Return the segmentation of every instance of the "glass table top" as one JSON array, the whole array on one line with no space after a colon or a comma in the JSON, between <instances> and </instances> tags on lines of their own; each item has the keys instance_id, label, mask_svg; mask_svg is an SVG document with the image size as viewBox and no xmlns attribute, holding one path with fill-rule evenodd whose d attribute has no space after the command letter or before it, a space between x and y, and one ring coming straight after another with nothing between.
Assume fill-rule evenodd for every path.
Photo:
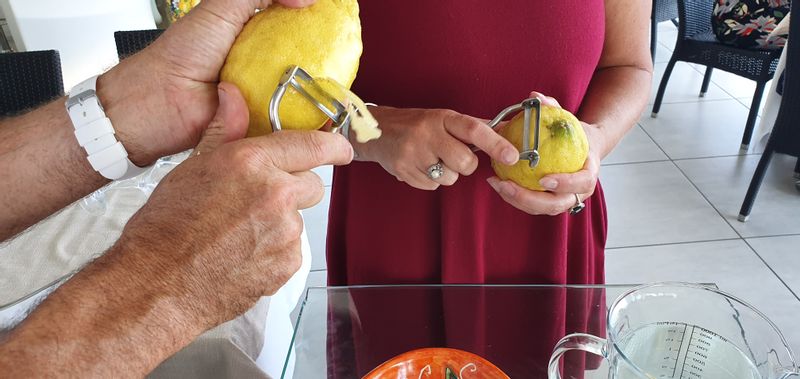
<instances>
[{"instance_id":1,"label":"glass table top","mask_svg":"<svg viewBox=\"0 0 800 379\"><path fill-rule=\"evenodd\" d=\"M410 285L406 286L377 286L310 288L297 318L294 337L287 356L282 378L361 378L382 363L402 353L421 348L445 347L463 350L479 355L497 366L512 378L545 378L548 361L556 342L567 334L579 332L605 336L605 319L607 308L615 298L636 285L589 286L475 285ZM564 378L608 378L607 364L598 357L578 352L569 352L564 359Z\"/></svg>"}]
</instances>

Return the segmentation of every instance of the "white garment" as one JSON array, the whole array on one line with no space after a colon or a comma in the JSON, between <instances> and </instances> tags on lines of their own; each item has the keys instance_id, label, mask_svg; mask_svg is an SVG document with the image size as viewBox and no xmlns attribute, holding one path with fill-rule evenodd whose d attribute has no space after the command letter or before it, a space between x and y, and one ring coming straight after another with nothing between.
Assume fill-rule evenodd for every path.
<instances>
[{"instance_id":1,"label":"white garment","mask_svg":"<svg viewBox=\"0 0 800 379\"><path fill-rule=\"evenodd\" d=\"M782 96L777 91L780 75L784 70L786 61L785 57L787 49L784 49L779 60L775 73L774 79L773 79L769 89L767 90L765 104L762 112L761 119L754 132L753 141L757 146L765 146L767 142L767 138L771 132L777 117L778 111L780 107Z\"/></svg>"},{"instance_id":2,"label":"white garment","mask_svg":"<svg viewBox=\"0 0 800 379\"><path fill-rule=\"evenodd\" d=\"M767 144L767 138L770 134L776 120L782 97L777 91L781 75L785 69L787 48L784 48L780 57L775 73L774 79L766 95L765 105L762 111L761 119L754 133L754 142L763 146ZM770 34L770 36L775 35L788 35L789 31L790 14L787 14ZM787 38L787 44L790 43Z\"/></svg>"},{"instance_id":3,"label":"white garment","mask_svg":"<svg viewBox=\"0 0 800 379\"><path fill-rule=\"evenodd\" d=\"M309 241L304 227L302 238L302 253L303 259L301 267L283 287L271 298L269 311L267 315L263 349L257 360L258 366L269 375L275 378L280 378L285 364L294 332L294 322L291 318L291 314L305 292L306 283L310 272L312 259ZM288 363L286 379L291 379L294 365L293 361Z\"/></svg>"},{"instance_id":4,"label":"white garment","mask_svg":"<svg viewBox=\"0 0 800 379\"><path fill-rule=\"evenodd\" d=\"M73 204L6 243L0 244L0 328L14 324L28 313L48 291L8 307L4 306L54 284L61 285L59 279L81 268L104 253L118 238L126 222L146 201L149 193L137 188L148 188L159 180L186 155L182 155L171 165L157 166L140 177L112 185L113 190L102 192L103 203L94 203L94 210L105 210L91 213L78 203ZM219 326L203 334L189 346L166 361L153 372L152 378L191 377L280 377L293 333L290 315L304 290L311 265L310 246L304 229L302 236L303 263L299 271L271 298L264 298L252 309L240 317ZM142 178L149 178L156 181L142 184Z\"/></svg>"}]
</instances>

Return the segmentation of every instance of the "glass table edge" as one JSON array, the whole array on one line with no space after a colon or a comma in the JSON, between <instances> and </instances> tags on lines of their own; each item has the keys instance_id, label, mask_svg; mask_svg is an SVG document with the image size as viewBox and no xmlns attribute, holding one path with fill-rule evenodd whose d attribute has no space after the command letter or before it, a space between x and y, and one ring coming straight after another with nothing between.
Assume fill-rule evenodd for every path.
<instances>
[{"instance_id":1,"label":"glass table edge","mask_svg":"<svg viewBox=\"0 0 800 379\"><path fill-rule=\"evenodd\" d=\"M297 317L294 323L294 328L281 373L281 378L285 378L287 369L290 361L304 311L311 291L338 289L342 290L355 289L388 288L442 288L446 287L457 288L512 288L565 288L586 289L625 288L632 289L647 284L639 283L637 284L605 284L601 285L567 284L412 284L390 285L367 285L345 286L310 286L305 290ZM715 283L694 283L700 285L718 288Z\"/></svg>"}]
</instances>

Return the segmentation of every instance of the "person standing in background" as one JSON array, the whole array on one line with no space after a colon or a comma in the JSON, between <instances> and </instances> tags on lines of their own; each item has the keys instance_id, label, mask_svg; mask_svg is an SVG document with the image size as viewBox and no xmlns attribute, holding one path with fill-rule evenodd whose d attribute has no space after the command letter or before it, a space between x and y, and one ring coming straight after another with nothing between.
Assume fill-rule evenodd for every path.
<instances>
[{"instance_id":1,"label":"person standing in background","mask_svg":"<svg viewBox=\"0 0 800 379\"><path fill-rule=\"evenodd\" d=\"M327 247L328 285L423 284L598 284L604 282L604 251L606 239L606 207L598 178L600 163L638 119L647 102L652 73L649 45L650 2L621 0L514 0L510 1L462 0L435 1L384 0L360 2L365 50L353 91L378 106L371 108L384 134L379 140L354 145L358 162L334 170ZM494 176L489 157L508 164L516 161L518 152L484 123L503 109L532 95L546 103L563 107L582 119L591 149L583 171L547 176L540 183L548 192L531 191ZM539 310L523 304L503 304L489 298L473 312L446 312L445 326L460 325L459 330L477 331L471 337L453 334L432 336L400 330L371 330L372 339L393 338L405 341L408 348L452 343L474 352L483 354L501 367L521 364L502 351L483 351L484 346L514 346L523 353L542 341L524 331L502 330L503 325L526 325ZM355 355L366 371L401 351L383 351L380 346L356 345ZM428 325L428 317L448 308L444 299L432 299L428 309L416 309L408 314L409 324ZM495 325L491 336L478 333L493 307L503 307L505 316L521 320ZM374 320L392 316L360 307ZM572 322L602 325L602 321L571 317ZM442 175L430 176L431 168L441 163ZM581 202L586 206L580 213L570 214ZM484 152L472 153L469 145L479 146Z\"/></svg>"}]
</instances>

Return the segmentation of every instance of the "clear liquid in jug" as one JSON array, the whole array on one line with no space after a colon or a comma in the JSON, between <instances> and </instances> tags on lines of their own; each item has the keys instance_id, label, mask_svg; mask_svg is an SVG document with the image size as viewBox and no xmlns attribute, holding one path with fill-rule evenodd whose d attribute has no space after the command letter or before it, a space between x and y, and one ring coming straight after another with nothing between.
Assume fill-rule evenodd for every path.
<instances>
[{"instance_id":1,"label":"clear liquid in jug","mask_svg":"<svg viewBox=\"0 0 800 379\"><path fill-rule=\"evenodd\" d=\"M758 379L762 378L753 362L736 346L723 337L709 330L689 324L673 322L660 322L647 325L628 333L617 345L627 358L651 378L663 379ZM616 378L625 379L633 376L627 375L624 368L618 367ZM617 365L626 365L619 361Z\"/></svg>"}]
</instances>

